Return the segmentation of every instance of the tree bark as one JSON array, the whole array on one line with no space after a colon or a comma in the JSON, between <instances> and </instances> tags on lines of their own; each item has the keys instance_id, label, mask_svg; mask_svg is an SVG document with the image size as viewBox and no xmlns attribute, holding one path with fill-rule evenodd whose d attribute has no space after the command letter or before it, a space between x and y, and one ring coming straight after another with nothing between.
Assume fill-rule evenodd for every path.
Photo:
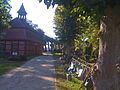
<instances>
[{"instance_id":1,"label":"tree bark","mask_svg":"<svg viewBox=\"0 0 120 90\"><path fill-rule=\"evenodd\" d=\"M101 21L100 32L100 37L99 50L99 54L98 61L96 65L97 67L97 71L96 69L93 75L94 86L94 90L120 90L120 9L119 7L115 7L113 8L106 8L105 11L105 15Z\"/></svg>"}]
</instances>

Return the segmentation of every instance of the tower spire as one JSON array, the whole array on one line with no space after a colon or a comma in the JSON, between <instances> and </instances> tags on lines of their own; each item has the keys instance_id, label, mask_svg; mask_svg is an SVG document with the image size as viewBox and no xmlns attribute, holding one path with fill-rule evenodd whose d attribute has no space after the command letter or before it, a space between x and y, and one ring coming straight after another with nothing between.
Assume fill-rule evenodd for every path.
<instances>
[{"instance_id":1,"label":"tower spire","mask_svg":"<svg viewBox=\"0 0 120 90\"><path fill-rule=\"evenodd\" d=\"M27 13L24 7L23 2L20 8L17 13L18 13L18 18L21 19L25 19L26 21L26 17Z\"/></svg>"}]
</instances>

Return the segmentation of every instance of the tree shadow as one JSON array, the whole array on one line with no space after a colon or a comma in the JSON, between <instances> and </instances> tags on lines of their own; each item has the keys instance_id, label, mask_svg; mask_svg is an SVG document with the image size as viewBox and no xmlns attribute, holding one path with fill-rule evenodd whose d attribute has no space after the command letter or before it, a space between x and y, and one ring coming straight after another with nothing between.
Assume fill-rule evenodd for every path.
<instances>
[{"instance_id":1,"label":"tree shadow","mask_svg":"<svg viewBox=\"0 0 120 90\"><path fill-rule=\"evenodd\" d=\"M55 75L54 64L55 60L53 60L53 58L49 56L41 56L36 58L35 58L30 61L26 63L22 66L11 71L0 77L0 84L1 90L9 90L7 89L12 90L54 90L55 88L55 83L54 85L55 79Z\"/></svg>"}]
</instances>

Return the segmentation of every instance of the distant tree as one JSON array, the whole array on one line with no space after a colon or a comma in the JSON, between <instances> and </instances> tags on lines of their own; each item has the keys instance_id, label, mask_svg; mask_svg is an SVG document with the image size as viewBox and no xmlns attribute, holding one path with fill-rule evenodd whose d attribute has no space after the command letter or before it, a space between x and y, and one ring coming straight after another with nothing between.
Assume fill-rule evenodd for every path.
<instances>
[{"instance_id":1,"label":"distant tree","mask_svg":"<svg viewBox=\"0 0 120 90\"><path fill-rule=\"evenodd\" d=\"M39 28L35 30L42 36L44 36L44 32L45 33L42 29Z\"/></svg>"},{"instance_id":2,"label":"distant tree","mask_svg":"<svg viewBox=\"0 0 120 90\"><path fill-rule=\"evenodd\" d=\"M41 39L42 44L44 44L45 39L44 41L45 34L43 30L39 28L35 29L35 30L39 35Z\"/></svg>"},{"instance_id":3,"label":"distant tree","mask_svg":"<svg viewBox=\"0 0 120 90\"><path fill-rule=\"evenodd\" d=\"M34 24L31 20L27 20L27 23L35 29L35 30L38 29L38 24Z\"/></svg>"}]
</instances>

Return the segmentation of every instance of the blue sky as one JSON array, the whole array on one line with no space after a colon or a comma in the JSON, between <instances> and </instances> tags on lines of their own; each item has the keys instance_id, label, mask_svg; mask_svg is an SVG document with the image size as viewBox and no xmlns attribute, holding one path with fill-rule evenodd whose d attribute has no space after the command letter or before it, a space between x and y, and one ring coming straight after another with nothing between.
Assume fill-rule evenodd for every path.
<instances>
[{"instance_id":1,"label":"blue sky","mask_svg":"<svg viewBox=\"0 0 120 90\"><path fill-rule=\"evenodd\" d=\"M27 15L27 19L32 20L32 21L34 24L38 24L39 28L41 28L45 33L47 35L54 38L55 36L54 32L52 31L54 31L53 26L54 26L53 23L53 19L56 6L55 8L50 7L48 10L47 8L43 2L41 3L38 2L38 0L11 0L10 5L11 3L12 8L10 13L11 13L13 18L16 18L18 16L17 12L19 9L22 3L24 4L25 9L28 14Z\"/></svg>"}]
</instances>

